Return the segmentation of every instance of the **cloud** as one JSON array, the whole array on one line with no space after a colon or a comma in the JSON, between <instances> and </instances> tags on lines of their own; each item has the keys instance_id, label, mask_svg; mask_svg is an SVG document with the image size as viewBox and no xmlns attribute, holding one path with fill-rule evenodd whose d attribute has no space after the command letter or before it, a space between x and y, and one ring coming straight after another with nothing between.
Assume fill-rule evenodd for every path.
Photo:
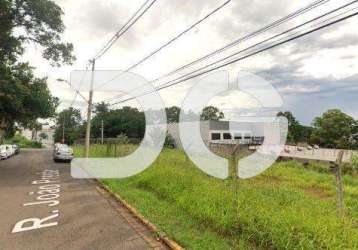
<instances>
[{"instance_id":1,"label":"cloud","mask_svg":"<svg viewBox=\"0 0 358 250\"><path fill-rule=\"evenodd\" d=\"M353 114L358 101L353 96L357 96L357 74L358 56L356 52L358 47L358 35L355 28L356 21L351 20L318 32L255 56L226 68L236 71L240 68L255 72L271 82L281 93L286 103L286 108L291 109L300 120L310 124L311 119L331 107L338 107ZM225 45L240 37L266 25L312 2L311 0L298 1L280 0L233 0L219 12L204 22L194 31L186 35L139 67L134 70L148 79L153 79L178 67ZM221 4L226 0L177 0L175 1L157 1L153 6L113 48L97 64L99 69L122 69L136 62L213 9ZM38 60L39 56L33 51L28 55L29 60L34 60L34 65L39 65L38 73L45 74L54 79L61 77L68 79L71 70L84 68L85 63L128 19L144 1L88 0L55 0L65 11L66 39L74 43L79 61L72 67L55 70ZM222 57L242 49L269 36L280 32L319 14L329 7L325 9L319 7L306 17L300 17L266 34L241 44L225 53L221 54ZM199 79L195 79L161 92L167 105L180 105L188 88ZM68 102L72 97L69 92L52 88L53 92ZM338 1L340 5L344 2Z\"/></svg>"}]
</instances>

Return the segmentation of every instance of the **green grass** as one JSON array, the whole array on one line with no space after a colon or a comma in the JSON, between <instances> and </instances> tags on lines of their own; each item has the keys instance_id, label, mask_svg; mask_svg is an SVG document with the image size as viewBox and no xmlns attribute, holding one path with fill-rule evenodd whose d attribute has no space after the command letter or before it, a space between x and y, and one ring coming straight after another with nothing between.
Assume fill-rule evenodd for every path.
<instances>
[{"instance_id":1,"label":"green grass","mask_svg":"<svg viewBox=\"0 0 358 250\"><path fill-rule=\"evenodd\" d=\"M118 193L152 222L164 231L172 238L188 249L358 249L358 179L353 176L344 176L346 214L344 218L337 217L335 203L335 179L331 174L317 171L317 166L304 168L302 164L293 161L277 163L262 175L248 180L240 180L238 184L232 180L223 181L207 176L186 159L184 153L176 150L165 149L151 167L139 175L130 178L119 180L102 180L105 184ZM91 154L96 157L111 155L102 146L95 146ZM117 155L124 155L136 149L134 145L122 145L124 152L117 148ZM76 154L82 149L75 149Z\"/></svg>"},{"instance_id":2,"label":"green grass","mask_svg":"<svg viewBox=\"0 0 358 250\"><path fill-rule=\"evenodd\" d=\"M42 144L41 143L36 141L32 141L27 139L23 136L19 134L16 134L15 136L9 139L5 139L3 143L4 144L16 144L20 146L20 148L42 148Z\"/></svg>"}]
</instances>

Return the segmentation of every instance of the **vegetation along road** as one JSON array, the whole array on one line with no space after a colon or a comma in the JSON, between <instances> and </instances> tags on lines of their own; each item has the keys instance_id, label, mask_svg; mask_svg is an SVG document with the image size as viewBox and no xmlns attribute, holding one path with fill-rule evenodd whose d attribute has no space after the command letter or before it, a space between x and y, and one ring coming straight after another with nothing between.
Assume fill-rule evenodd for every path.
<instances>
[{"instance_id":1,"label":"vegetation along road","mask_svg":"<svg viewBox=\"0 0 358 250\"><path fill-rule=\"evenodd\" d=\"M233 180L219 180L205 175L188 160L183 152L175 149L164 149L160 156L152 166L139 175L124 180L102 180L105 184L135 207L153 223L157 225L181 245L189 249L358 249L358 180L351 169L344 169L345 207L345 218L339 218L336 213L335 182L334 175L329 172L329 166L320 163L312 162L307 166L294 161L278 162L262 175L249 180L240 180L237 187ZM105 145L92 145L91 157L113 156L116 151L118 156L122 156L135 150L136 146L132 145L120 145L108 152ZM81 155L83 147L75 147L75 154Z\"/></svg>"}]
</instances>

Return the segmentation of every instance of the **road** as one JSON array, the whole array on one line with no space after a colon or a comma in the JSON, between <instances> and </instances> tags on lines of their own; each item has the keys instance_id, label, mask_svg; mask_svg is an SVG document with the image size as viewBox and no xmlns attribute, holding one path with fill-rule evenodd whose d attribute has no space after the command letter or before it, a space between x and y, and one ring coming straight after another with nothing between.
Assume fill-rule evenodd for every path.
<instances>
[{"instance_id":1,"label":"road","mask_svg":"<svg viewBox=\"0 0 358 250\"><path fill-rule=\"evenodd\" d=\"M70 175L70 164L53 163L50 150L30 150L24 151L10 159L0 162L0 249L124 249L161 249L166 248L155 240L151 233L117 202L99 188L93 181L73 179Z\"/></svg>"}]
</instances>

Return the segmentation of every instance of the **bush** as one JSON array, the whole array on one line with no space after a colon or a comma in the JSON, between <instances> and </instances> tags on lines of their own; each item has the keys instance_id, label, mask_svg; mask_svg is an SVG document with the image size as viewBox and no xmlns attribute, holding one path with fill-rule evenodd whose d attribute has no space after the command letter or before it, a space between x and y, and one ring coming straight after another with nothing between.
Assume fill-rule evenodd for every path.
<instances>
[{"instance_id":1,"label":"bush","mask_svg":"<svg viewBox=\"0 0 358 250\"><path fill-rule=\"evenodd\" d=\"M165 147L170 148L175 148L175 141L172 136L168 133L167 132L164 144Z\"/></svg>"},{"instance_id":2,"label":"bush","mask_svg":"<svg viewBox=\"0 0 358 250\"><path fill-rule=\"evenodd\" d=\"M357 152L353 154L352 160L352 164L356 171L357 169L358 171L358 153Z\"/></svg>"},{"instance_id":3,"label":"bush","mask_svg":"<svg viewBox=\"0 0 358 250\"><path fill-rule=\"evenodd\" d=\"M129 139L128 139L127 135L126 135L123 133L122 133L118 135L116 141L118 142L116 143L123 144L127 144L129 143Z\"/></svg>"},{"instance_id":4,"label":"bush","mask_svg":"<svg viewBox=\"0 0 358 250\"><path fill-rule=\"evenodd\" d=\"M29 140L23 136L19 134L16 134L13 138L7 139L5 140L4 144L15 144L19 145L20 148L42 148L42 144L40 142L34 141Z\"/></svg>"}]
</instances>

